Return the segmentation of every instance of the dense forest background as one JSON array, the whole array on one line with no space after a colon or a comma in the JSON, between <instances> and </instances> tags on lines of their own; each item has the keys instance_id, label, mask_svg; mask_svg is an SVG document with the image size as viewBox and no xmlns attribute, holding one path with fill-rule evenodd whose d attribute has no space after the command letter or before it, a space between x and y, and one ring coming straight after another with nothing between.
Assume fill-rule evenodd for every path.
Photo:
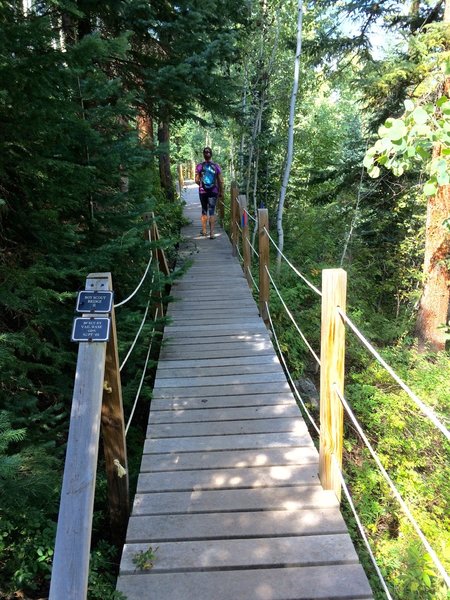
<instances>
[{"instance_id":1,"label":"dense forest background","mask_svg":"<svg viewBox=\"0 0 450 600\"><path fill-rule=\"evenodd\" d=\"M142 214L155 212L164 247L174 268L182 216L175 184L177 163L200 159L204 144L212 145L215 159L224 167L227 186L235 178L252 207L268 207L271 231L276 232L287 145L299 8L303 8L301 67L295 109L292 163L283 212L284 253L311 281L320 286L320 269L341 266L349 273L348 306L352 318L420 397L447 423L450 410L448 336L449 253L450 57L450 2L417 0L409 2L360 0L297 2L293 0L183 0L179 2L131 0L101 2L58 0L0 2L0 371L0 598L45 598L48 590L77 348L69 341L75 298L89 272L111 271L117 301L131 293L146 267L149 251ZM447 570L450 564L448 445L366 352L349 336L346 395L382 459ZM446 599L444 583L350 426L346 424L345 469L357 507L394 599ZM108 532L105 477L100 458L89 590L90 599L113 599L118 552ZM319 347L320 309L298 278L283 263L276 280L314 348ZM275 294L270 300L279 338L294 377L316 380L315 368ZM148 284L117 317L121 355L127 351L140 321L151 288ZM151 372L142 398L146 401L127 438L132 479L137 473L151 391ZM125 411L129 413L142 371L146 347L138 348L122 374ZM377 598L384 598L375 575L369 575ZM358 534L350 516L349 523L359 548ZM155 323L147 322L144 332L148 337ZM363 547L360 555L370 571Z\"/></svg>"}]
</instances>

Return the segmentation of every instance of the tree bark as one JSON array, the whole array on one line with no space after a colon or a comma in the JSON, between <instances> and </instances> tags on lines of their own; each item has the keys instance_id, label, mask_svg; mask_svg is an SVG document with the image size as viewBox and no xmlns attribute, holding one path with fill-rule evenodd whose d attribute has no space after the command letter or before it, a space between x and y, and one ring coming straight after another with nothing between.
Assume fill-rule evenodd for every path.
<instances>
[{"instance_id":1,"label":"tree bark","mask_svg":"<svg viewBox=\"0 0 450 600\"><path fill-rule=\"evenodd\" d=\"M302 0L298 0L297 40L297 44L294 69L294 79L290 103L287 158L281 187L277 215L277 227L279 251L277 255L277 270L279 271L281 263L281 256L284 246L284 233L282 221L285 199L293 157L294 129L294 123L296 99L298 90L302 39L302 27L303 5Z\"/></svg>"},{"instance_id":2,"label":"tree bark","mask_svg":"<svg viewBox=\"0 0 450 600\"><path fill-rule=\"evenodd\" d=\"M446 327L449 317L450 287L450 273L446 263L450 256L450 234L443 224L450 214L450 185L440 186L435 196L431 196L428 201L427 210L424 266L423 270L425 281L416 321L415 332L418 339L419 349L423 351L428 348L434 351L441 351L445 349L446 339ZM450 91L450 78L447 83ZM434 151L440 153L440 148Z\"/></svg>"},{"instance_id":3,"label":"tree bark","mask_svg":"<svg viewBox=\"0 0 450 600\"><path fill-rule=\"evenodd\" d=\"M159 168L161 187L165 191L167 199L172 202L175 201L175 189L170 168L170 154L169 156L170 138L169 127L168 122L164 121L159 124L158 131L159 155Z\"/></svg>"},{"instance_id":4,"label":"tree bark","mask_svg":"<svg viewBox=\"0 0 450 600\"><path fill-rule=\"evenodd\" d=\"M153 120L151 116L147 113L141 110L137 118L137 124L138 136L141 143L145 146L151 148L154 146L154 135Z\"/></svg>"},{"instance_id":5,"label":"tree bark","mask_svg":"<svg viewBox=\"0 0 450 600\"><path fill-rule=\"evenodd\" d=\"M449 320L450 290L450 272L447 265L450 257L450 234L443 224L450 214L450 185L444 185L439 187L435 196L431 196L428 200L427 211L424 268L424 288L419 307L415 328L415 333L418 339L419 349L423 351L428 348L434 351L441 351L445 349ZM450 24L450 0L446 0L444 12L444 22ZM445 80L443 93L448 97L450 93L450 76ZM434 149L434 157L439 156L443 150L438 144Z\"/></svg>"}]
</instances>

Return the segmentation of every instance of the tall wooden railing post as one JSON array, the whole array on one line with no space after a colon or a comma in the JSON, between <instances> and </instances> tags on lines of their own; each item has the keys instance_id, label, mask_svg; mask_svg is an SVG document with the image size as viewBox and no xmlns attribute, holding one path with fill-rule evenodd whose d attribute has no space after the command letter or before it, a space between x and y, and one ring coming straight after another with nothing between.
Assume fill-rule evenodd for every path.
<instances>
[{"instance_id":1,"label":"tall wooden railing post","mask_svg":"<svg viewBox=\"0 0 450 600\"><path fill-rule=\"evenodd\" d=\"M233 181L231 184L230 193L231 198L230 215L230 228L231 232L232 252L233 256L236 256L237 252L238 233L237 224L237 211L238 205L237 200L239 192L237 184Z\"/></svg>"},{"instance_id":2,"label":"tall wooden railing post","mask_svg":"<svg viewBox=\"0 0 450 600\"><path fill-rule=\"evenodd\" d=\"M111 323L110 338L107 344L101 421L106 470L108 485L108 499L112 538L117 545L122 544L125 537L129 514L129 485L123 404L119 362L117 337L114 308L113 306L111 313ZM107 274L107 281L108 289L112 290L111 274Z\"/></svg>"},{"instance_id":3,"label":"tall wooden railing post","mask_svg":"<svg viewBox=\"0 0 450 600\"><path fill-rule=\"evenodd\" d=\"M248 219L247 206L248 208L247 197L244 195L240 195L239 198L240 216L240 220L242 232L243 258L243 270L249 286L252 290L252 280L249 272L251 265L251 258L249 234Z\"/></svg>"},{"instance_id":4,"label":"tall wooden railing post","mask_svg":"<svg viewBox=\"0 0 450 600\"><path fill-rule=\"evenodd\" d=\"M337 310L338 306L344 312L346 308L346 297L347 275L343 269L325 269L322 274L321 348L320 391L320 445L319 476L324 489L333 490L340 501L341 495L341 482L338 470L342 464L343 434L343 407L336 390L343 395L344 381L345 346L345 325Z\"/></svg>"},{"instance_id":5,"label":"tall wooden railing post","mask_svg":"<svg viewBox=\"0 0 450 600\"><path fill-rule=\"evenodd\" d=\"M269 238L267 232L269 229L268 209L258 209L258 228L259 250L259 308L260 314L267 326L269 322L269 318L266 304L269 304L269 278L268 274L269 264Z\"/></svg>"},{"instance_id":6,"label":"tall wooden railing post","mask_svg":"<svg viewBox=\"0 0 450 600\"><path fill-rule=\"evenodd\" d=\"M68 439L55 546L49 600L85 600L87 592L92 524L98 452L107 342L82 342L79 346ZM86 279L86 290L94 292L105 291L105 279L94 274Z\"/></svg>"}]
</instances>

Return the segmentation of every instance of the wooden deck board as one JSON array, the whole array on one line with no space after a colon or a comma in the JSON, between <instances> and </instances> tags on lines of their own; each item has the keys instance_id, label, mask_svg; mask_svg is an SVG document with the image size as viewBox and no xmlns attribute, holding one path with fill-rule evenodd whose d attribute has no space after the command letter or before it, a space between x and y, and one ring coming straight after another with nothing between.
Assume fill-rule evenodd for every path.
<instances>
[{"instance_id":1,"label":"wooden deck board","mask_svg":"<svg viewBox=\"0 0 450 600\"><path fill-rule=\"evenodd\" d=\"M287 447L248 449L219 450L207 453L199 452L182 452L143 454L141 466L141 474L146 472L195 470L199 471L214 469L218 470L223 469L234 468L301 465L318 463L318 454L314 446L300 447L289 446Z\"/></svg>"},{"instance_id":2,"label":"wooden deck board","mask_svg":"<svg viewBox=\"0 0 450 600\"><path fill-rule=\"evenodd\" d=\"M199 204L189 201L184 214L193 221L182 233L197 250L192 252L193 266L173 285L163 343L152 394L152 402L140 473L120 569L117 588L131 600L244 600L371 599L371 590L349 536L334 493L322 489L318 476L318 454L303 420L240 266L232 255L228 239L219 228L214 242L199 235ZM153 567L147 571L137 569L132 558L149 547L157 548Z\"/></svg>"},{"instance_id":3,"label":"wooden deck board","mask_svg":"<svg viewBox=\"0 0 450 600\"><path fill-rule=\"evenodd\" d=\"M329 600L368 600L373 597L365 575L359 564L312 567L194 572L169 573L165 574L149 573L124 576L119 579L118 589L124 593L128 600L156 599L191 600Z\"/></svg>"}]
</instances>

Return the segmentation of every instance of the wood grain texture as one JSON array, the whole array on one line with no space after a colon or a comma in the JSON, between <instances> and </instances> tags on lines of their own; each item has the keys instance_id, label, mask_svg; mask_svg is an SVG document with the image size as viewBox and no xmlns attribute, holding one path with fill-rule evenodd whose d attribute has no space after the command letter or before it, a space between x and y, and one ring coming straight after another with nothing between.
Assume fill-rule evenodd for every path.
<instances>
[{"instance_id":1,"label":"wood grain texture","mask_svg":"<svg viewBox=\"0 0 450 600\"><path fill-rule=\"evenodd\" d=\"M225 233L218 228L215 241L199 236L201 207L192 196L184 211L191 224L184 228L182 235L195 245L194 265L172 289L174 301L167 311L173 322L167 327L155 381L143 457L117 587L130 600L249 600L372 599L370 588L347 531L335 492L323 489L318 478L319 456L281 367L262 318L256 318L257 308ZM139 572L132 558L150 548L156 549L153 569Z\"/></svg>"}]
</instances>

